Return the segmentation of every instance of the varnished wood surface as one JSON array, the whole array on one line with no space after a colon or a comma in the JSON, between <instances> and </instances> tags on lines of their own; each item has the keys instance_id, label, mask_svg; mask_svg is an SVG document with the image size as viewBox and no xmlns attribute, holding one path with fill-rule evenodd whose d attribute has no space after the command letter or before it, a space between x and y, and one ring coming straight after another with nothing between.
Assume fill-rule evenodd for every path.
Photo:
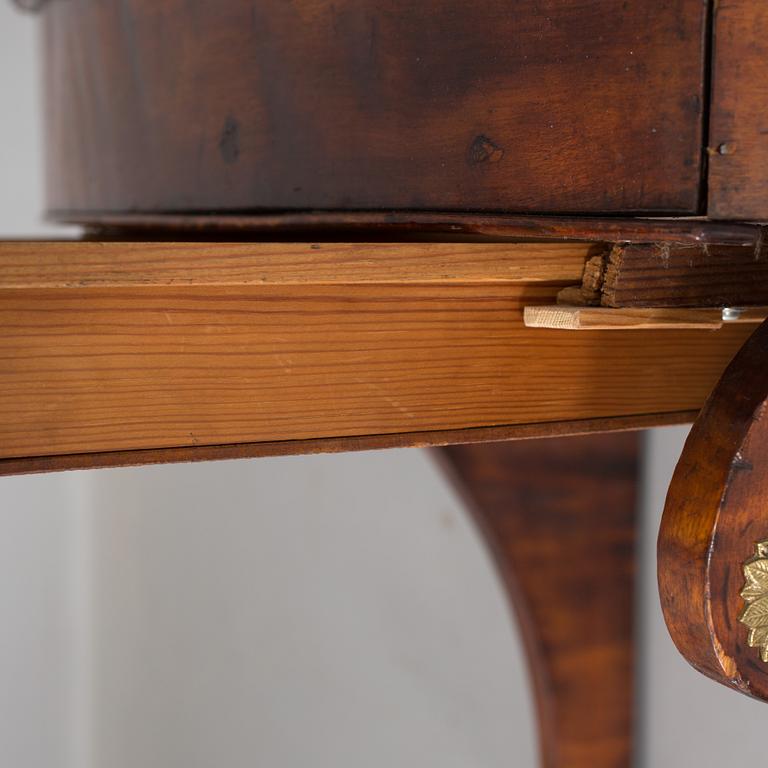
<instances>
[{"instance_id":1,"label":"varnished wood surface","mask_svg":"<svg viewBox=\"0 0 768 768\"><path fill-rule=\"evenodd\" d=\"M756 698L768 700L768 664L760 660L759 651L747 645L748 630L738 619L746 604L739 594L745 584L743 566L755 553L755 545L768 539L768 322L759 328L731 363L699 416L687 440L669 490L658 542L658 571L661 602L669 630L679 650L692 665L711 678Z\"/></svg>"},{"instance_id":2,"label":"varnished wood surface","mask_svg":"<svg viewBox=\"0 0 768 768\"><path fill-rule=\"evenodd\" d=\"M705 6L700 0L672 0L649 9L646 0L493 0L477 5L458 0L376 2L372 0L259 0L199 0L189 3L148 0L69 0L49 3L44 9L49 209L71 213L393 209L611 213L628 212L697 213L700 205Z\"/></svg>"},{"instance_id":3,"label":"varnished wood surface","mask_svg":"<svg viewBox=\"0 0 768 768\"><path fill-rule=\"evenodd\" d=\"M231 282L231 263L208 251L210 262L195 262L200 277L191 284L178 281L178 250L152 246L145 257L147 275L168 275L144 285L137 279L140 245L105 244L96 262L83 256L96 245L79 248L52 243L34 246L31 266L17 260L19 245L0 246L0 296L0 457L8 458L421 432L672 413L698 409L722 370L748 333L742 327L711 331L641 331L582 334L524 328L523 307L552 303L563 284L573 282L574 254L562 262L563 280L555 280L551 262L542 262L541 282L531 273L506 279L478 274L459 281L421 281L425 268L358 284L331 283L320 251L317 278L311 256L300 263L307 274L299 280L288 256L282 263L290 282ZM255 253L238 261L239 274L256 274L271 267Z\"/></svg>"},{"instance_id":4,"label":"varnished wood surface","mask_svg":"<svg viewBox=\"0 0 768 768\"><path fill-rule=\"evenodd\" d=\"M491 214L427 211L370 211L316 211L245 214L119 214L96 211L71 212L53 211L51 217L60 221L89 226L93 239L137 239L216 240L237 238L241 240L298 238L323 240L427 238L440 239L467 237L500 239L505 238L529 240L536 239L599 242L621 242L755 246L762 241L762 228L753 224L711 221L700 217L660 218L584 217Z\"/></svg>"},{"instance_id":5,"label":"varnished wood surface","mask_svg":"<svg viewBox=\"0 0 768 768\"><path fill-rule=\"evenodd\" d=\"M768 80L768 4L755 0L730 0L715 4L714 35L713 90L710 121L709 194L708 214L716 218L768 220L768 200L766 196L768 181Z\"/></svg>"},{"instance_id":6,"label":"varnished wood surface","mask_svg":"<svg viewBox=\"0 0 768 768\"><path fill-rule=\"evenodd\" d=\"M635 512L638 476L639 438L633 434L442 448L442 459L466 496L497 563L524 640L537 704L542 768L630 768L632 764L634 645Z\"/></svg>"}]
</instances>

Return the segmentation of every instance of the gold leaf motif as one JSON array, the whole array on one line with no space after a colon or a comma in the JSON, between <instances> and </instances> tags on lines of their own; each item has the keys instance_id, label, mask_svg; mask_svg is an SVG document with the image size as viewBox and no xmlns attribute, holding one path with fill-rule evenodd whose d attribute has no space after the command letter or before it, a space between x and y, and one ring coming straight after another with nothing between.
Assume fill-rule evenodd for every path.
<instances>
[{"instance_id":1,"label":"gold leaf motif","mask_svg":"<svg viewBox=\"0 0 768 768\"><path fill-rule=\"evenodd\" d=\"M768 627L762 627L750 630L748 639L751 647L754 647L764 643L768 642Z\"/></svg>"},{"instance_id":2,"label":"gold leaf motif","mask_svg":"<svg viewBox=\"0 0 768 768\"><path fill-rule=\"evenodd\" d=\"M749 629L748 642L750 647L758 648L763 661L768 663L768 540L756 544L756 554L744 564L743 569L746 584L740 593L746 604L744 609L739 617L739 621Z\"/></svg>"},{"instance_id":3,"label":"gold leaf motif","mask_svg":"<svg viewBox=\"0 0 768 768\"><path fill-rule=\"evenodd\" d=\"M744 624L753 629L763 627L768 627L768 596L764 595L749 603L742 613L740 619Z\"/></svg>"},{"instance_id":4,"label":"gold leaf motif","mask_svg":"<svg viewBox=\"0 0 768 768\"><path fill-rule=\"evenodd\" d=\"M760 559L749 561L743 567L746 583L740 594L748 603L759 602L760 597L768 594L768 559Z\"/></svg>"}]
</instances>

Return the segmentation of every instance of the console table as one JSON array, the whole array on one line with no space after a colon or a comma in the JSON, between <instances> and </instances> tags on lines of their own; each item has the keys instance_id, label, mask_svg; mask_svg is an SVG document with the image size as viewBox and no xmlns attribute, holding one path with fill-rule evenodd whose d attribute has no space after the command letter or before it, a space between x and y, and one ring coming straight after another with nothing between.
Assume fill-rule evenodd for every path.
<instances>
[{"instance_id":1,"label":"console table","mask_svg":"<svg viewBox=\"0 0 768 768\"><path fill-rule=\"evenodd\" d=\"M434 446L488 541L522 629L538 706L542 763L549 768L628 767L632 754L634 541L639 453L635 429L697 420L673 481L659 539L660 593L672 636L685 657L707 675L755 698L768 697L768 476L763 465L768 449L768 283L768 118L768 6L756 0L643 2L636 0L493 0L479 5L453 0L294 0L17 0L40 17L45 84L48 216L85 227L80 242L0 242L0 474L401 446Z\"/></svg>"}]
</instances>

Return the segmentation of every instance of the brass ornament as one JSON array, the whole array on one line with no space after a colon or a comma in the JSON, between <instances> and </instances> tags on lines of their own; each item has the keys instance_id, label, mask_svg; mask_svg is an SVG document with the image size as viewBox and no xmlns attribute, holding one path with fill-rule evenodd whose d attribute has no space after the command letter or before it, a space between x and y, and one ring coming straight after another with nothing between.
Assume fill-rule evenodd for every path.
<instances>
[{"instance_id":1,"label":"brass ornament","mask_svg":"<svg viewBox=\"0 0 768 768\"><path fill-rule=\"evenodd\" d=\"M749 628L748 643L750 647L759 648L762 661L768 663L768 540L755 544L756 555L747 561L743 567L745 579L745 585L740 594L746 605L738 620Z\"/></svg>"}]
</instances>

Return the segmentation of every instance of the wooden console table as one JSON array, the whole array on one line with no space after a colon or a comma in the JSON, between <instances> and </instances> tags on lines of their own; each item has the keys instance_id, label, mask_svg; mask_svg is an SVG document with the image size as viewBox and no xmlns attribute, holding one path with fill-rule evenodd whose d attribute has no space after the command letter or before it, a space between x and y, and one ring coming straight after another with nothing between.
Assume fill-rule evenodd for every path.
<instances>
[{"instance_id":1,"label":"wooden console table","mask_svg":"<svg viewBox=\"0 0 768 768\"><path fill-rule=\"evenodd\" d=\"M761 699L768 694L768 554L768 512L763 511L768 325L751 335L768 313L767 184L768 6L752 0L723 3L678 0L652 6L638 0L493 0L480 6L450 0L380 3L375 0L196 0L45 0L36 3L44 39L49 212L52 219L84 225L82 242L0 242L0 473L406 446L439 446L446 470L465 494L495 557L525 638L538 705L543 764L549 768L629 766L632 752L633 586L638 443L632 429L693 421L714 390L693 432L671 490L660 542L661 595L673 636L684 655L708 675Z\"/></svg>"}]
</instances>

